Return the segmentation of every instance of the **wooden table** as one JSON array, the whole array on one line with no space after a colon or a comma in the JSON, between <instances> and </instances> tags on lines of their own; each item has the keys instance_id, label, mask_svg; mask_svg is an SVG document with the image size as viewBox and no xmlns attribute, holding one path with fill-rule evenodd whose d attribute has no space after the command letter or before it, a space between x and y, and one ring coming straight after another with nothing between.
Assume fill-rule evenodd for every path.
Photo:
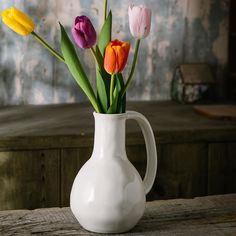
<instances>
[{"instance_id":1,"label":"wooden table","mask_svg":"<svg viewBox=\"0 0 236 236\"><path fill-rule=\"evenodd\" d=\"M47 207L67 207L69 203L69 195L72 183L78 171L91 154L93 145L94 125L91 105L86 104L75 104L11 106L0 107L0 210L21 209L31 209ZM153 129L157 145L158 157L158 164L157 179L152 190L148 196L148 200L176 198L190 198L198 196L232 193L236 193L236 122L231 120L218 120L210 119L195 112L191 105L184 105L173 102L146 102L129 102L126 109L138 111L145 115L150 122ZM143 137L140 129L134 121L127 121L126 149L128 157L143 177L146 165L146 155Z\"/></svg>"},{"instance_id":2,"label":"wooden table","mask_svg":"<svg viewBox=\"0 0 236 236\"><path fill-rule=\"evenodd\" d=\"M163 200L148 202L144 216L134 229L125 235L140 235L138 236L151 235L170 236L174 235L209 236L220 236L224 235L231 236L236 236L236 194L227 194L229 195L224 195L201 197L189 199ZM96 234L85 231L74 218L69 208L44 208L46 209L26 210L18 210L0 211L0 235L4 236L11 235L91 235L96 235Z\"/></svg>"}]
</instances>

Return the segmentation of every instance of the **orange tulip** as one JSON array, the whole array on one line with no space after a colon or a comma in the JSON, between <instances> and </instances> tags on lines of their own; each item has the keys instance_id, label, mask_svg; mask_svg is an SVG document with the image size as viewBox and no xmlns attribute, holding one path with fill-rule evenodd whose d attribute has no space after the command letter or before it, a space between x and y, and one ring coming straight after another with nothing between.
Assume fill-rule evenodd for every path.
<instances>
[{"instance_id":1,"label":"orange tulip","mask_svg":"<svg viewBox=\"0 0 236 236\"><path fill-rule=\"evenodd\" d=\"M123 70L125 66L127 61L130 48L130 43L128 42L122 42L118 40L113 40L115 41L111 41L107 46L105 51L104 66L105 70L110 74L114 74L119 73Z\"/></svg>"}]
</instances>

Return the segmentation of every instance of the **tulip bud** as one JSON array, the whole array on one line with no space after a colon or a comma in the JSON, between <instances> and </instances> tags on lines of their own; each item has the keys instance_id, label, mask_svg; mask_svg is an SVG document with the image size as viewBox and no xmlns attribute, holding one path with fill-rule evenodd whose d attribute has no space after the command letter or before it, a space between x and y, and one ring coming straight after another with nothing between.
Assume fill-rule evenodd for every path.
<instances>
[{"instance_id":1,"label":"tulip bud","mask_svg":"<svg viewBox=\"0 0 236 236\"><path fill-rule=\"evenodd\" d=\"M128 9L129 21L129 25L132 36L135 38L141 39L147 37L150 31L151 23L151 9L148 8L142 5L137 6L131 5Z\"/></svg>"},{"instance_id":2,"label":"tulip bud","mask_svg":"<svg viewBox=\"0 0 236 236\"><path fill-rule=\"evenodd\" d=\"M96 38L97 38L95 29L94 28L91 22L88 17L84 16L77 16L75 20L75 23L73 27L72 28L72 34L75 42L80 48L84 49L91 48L96 42Z\"/></svg>"},{"instance_id":3,"label":"tulip bud","mask_svg":"<svg viewBox=\"0 0 236 236\"><path fill-rule=\"evenodd\" d=\"M1 13L2 17L2 21L11 29L15 32L23 36L26 36L33 32L35 27L34 23L31 18L19 10L13 7L12 8L5 10Z\"/></svg>"},{"instance_id":4,"label":"tulip bud","mask_svg":"<svg viewBox=\"0 0 236 236\"><path fill-rule=\"evenodd\" d=\"M125 66L127 61L130 48L130 43L128 42L122 42L118 40L113 40L115 41L111 41L107 46L105 51L104 62L104 67L106 71L110 74L114 74L119 73L123 70Z\"/></svg>"}]
</instances>

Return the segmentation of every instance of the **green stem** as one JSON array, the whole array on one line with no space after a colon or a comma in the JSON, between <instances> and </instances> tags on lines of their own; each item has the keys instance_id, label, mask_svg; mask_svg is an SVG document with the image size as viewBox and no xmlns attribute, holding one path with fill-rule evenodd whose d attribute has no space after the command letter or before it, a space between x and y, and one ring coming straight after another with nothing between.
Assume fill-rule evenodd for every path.
<instances>
[{"instance_id":1,"label":"green stem","mask_svg":"<svg viewBox=\"0 0 236 236\"><path fill-rule=\"evenodd\" d=\"M114 86L115 78L115 74L112 74L111 77L110 93L110 105L112 105L113 101L113 94Z\"/></svg>"},{"instance_id":2,"label":"green stem","mask_svg":"<svg viewBox=\"0 0 236 236\"><path fill-rule=\"evenodd\" d=\"M93 56L96 62L97 67L99 68L100 72L102 72L102 69L100 63L99 65L99 61L96 53L93 47L89 48L91 53L92 53Z\"/></svg>"},{"instance_id":3,"label":"green stem","mask_svg":"<svg viewBox=\"0 0 236 236\"><path fill-rule=\"evenodd\" d=\"M65 62L64 58L60 55L52 48L38 35L33 31L32 34L42 45L46 48L55 56L63 62L65 63Z\"/></svg>"},{"instance_id":4,"label":"green stem","mask_svg":"<svg viewBox=\"0 0 236 236\"><path fill-rule=\"evenodd\" d=\"M107 0L105 0L104 5L104 23L106 21L107 13Z\"/></svg>"},{"instance_id":5,"label":"green stem","mask_svg":"<svg viewBox=\"0 0 236 236\"><path fill-rule=\"evenodd\" d=\"M141 40L139 39L137 39L135 46L134 58L133 59L131 70L127 80L123 89L121 92L121 97L122 99L124 95L131 80L136 66L138 54L140 43Z\"/></svg>"},{"instance_id":6,"label":"green stem","mask_svg":"<svg viewBox=\"0 0 236 236\"><path fill-rule=\"evenodd\" d=\"M95 99L90 99L90 100L92 104L92 105L97 113L101 113L101 110L99 106L95 97L93 98Z\"/></svg>"}]
</instances>

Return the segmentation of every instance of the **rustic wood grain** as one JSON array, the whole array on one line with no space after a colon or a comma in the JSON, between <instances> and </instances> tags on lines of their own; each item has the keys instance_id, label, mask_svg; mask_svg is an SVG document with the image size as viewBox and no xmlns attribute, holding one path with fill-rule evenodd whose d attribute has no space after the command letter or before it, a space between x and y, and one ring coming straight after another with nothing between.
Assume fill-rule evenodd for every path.
<instances>
[{"instance_id":1,"label":"rustic wood grain","mask_svg":"<svg viewBox=\"0 0 236 236\"><path fill-rule=\"evenodd\" d=\"M168 236L172 235L191 236L236 236L236 194L232 194L230 195L225 195L202 197L191 199L164 200L149 202L148 201L144 216L134 229L124 235L142 236L147 235L155 235ZM0 234L4 236L15 235L94 235L98 235L84 230L74 218L69 208L49 208L47 209L26 210L4 211L0 212Z\"/></svg>"},{"instance_id":2,"label":"rustic wood grain","mask_svg":"<svg viewBox=\"0 0 236 236\"><path fill-rule=\"evenodd\" d=\"M228 153L227 152L227 144L225 143L212 143L208 145L208 194L220 194L225 192L225 185L226 179L225 174L227 170L226 166Z\"/></svg>"},{"instance_id":3,"label":"rustic wood grain","mask_svg":"<svg viewBox=\"0 0 236 236\"><path fill-rule=\"evenodd\" d=\"M63 206L68 206L71 186L75 176L84 162L91 156L93 143L94 125L91 107L87 104L62 104L58 105L36 106L22 106L0 107L0 210L26 208L31 209L40 207ZM158 161L157 177L154 186L147 199L151 200L184 197L193 197L206 194L215 194L236 192L236 165L235 161L236 123L232 121L211 120L194 112L192 106L179 104L172 102L131 102L127 104L129 110L135 110L144 114L151 123L157 141ZM127 138L126 143L128 157L143 177L146 165L146 155L144 141L140 129L134 121L127 121ZM47 165L47 176L43 174ZM55 189L55 195L50 189Z\"/></svg>"},{"instance_id":4,"label":"rustic wood grain","mask_svg":"<svg viewBox=\"0 0 236 236\"><path fill-rule=\"evenodd\" d=\"M213 144L209 144L208 151L208 194L212 194L229 193L236 192L236 180L235 182L236 176L236 143L211 143Z\"/></svg>"},{"instance_id":5,"label":"rustic wood grain","mask_svg":"<svg viewBox=\"0 0 236 236\"><path fill-rule=\"evenodd\" d=\"M26 208L31 209L48 206L57 206L60 204L59 185L59 150L34 150L32 151L6 152L0 152L0 210Z\"/></svg>"},{"instance_id":6,"label":"rustic wood grain","mask_svg":"<svg viewBox=\"0 0 236 236\"><path fill-rule=\"evenodd\" d=\"M227 168L225 173L226 175L225 186L226 184L226 193L229 193L236 192L236 142L232 143L227 143L227 153L226 164L226 168Z\"/></svg>"},{"instance_id":7,"label":"rustic wood grain","mask_svg":"<svg viewBox=\"0 0 236 236\"><path fill-rule=\"evenodd\" d=\"M60 148L70 148L87 147L93 145L93 134L94 124L91 107L87 104L60 104L62 105L26 106L13 106L0 108L0 149L5 150L13 150L39 148L37 149ZM156 139L158 143L180 143L205 141L218 142L222 140L229 141L235 141L236 127L235 122L231 121L226 121L212 120L198 114L193 111L192 106L179 104L172 102L128 102L128 109L138 111L144 114L150 122L154 131ZM144 144L142 135L138 126L132 121L128 121L127 130L127 144Z\"/></svg>"},{"instance_id":8,"label":"rustic wood grain","mask_svg":"<svg viewBox=\"0 0 236 236\"><path fill-rule=\"evenodd\" d=\"M162 150L160 159L160 169L167 171L162 176L162 185L164 189L165 193L165 197L192 197L206 195L207 193L207 145L199 143L193 144L168 144L162 145ZM172 196L168 194L165 189L170 185L171 180L173 181L172 185L176 187L173 189L177 189L178 196ZM167 182L167 185L164 183Z\"/></svg>"}]
</instances>

